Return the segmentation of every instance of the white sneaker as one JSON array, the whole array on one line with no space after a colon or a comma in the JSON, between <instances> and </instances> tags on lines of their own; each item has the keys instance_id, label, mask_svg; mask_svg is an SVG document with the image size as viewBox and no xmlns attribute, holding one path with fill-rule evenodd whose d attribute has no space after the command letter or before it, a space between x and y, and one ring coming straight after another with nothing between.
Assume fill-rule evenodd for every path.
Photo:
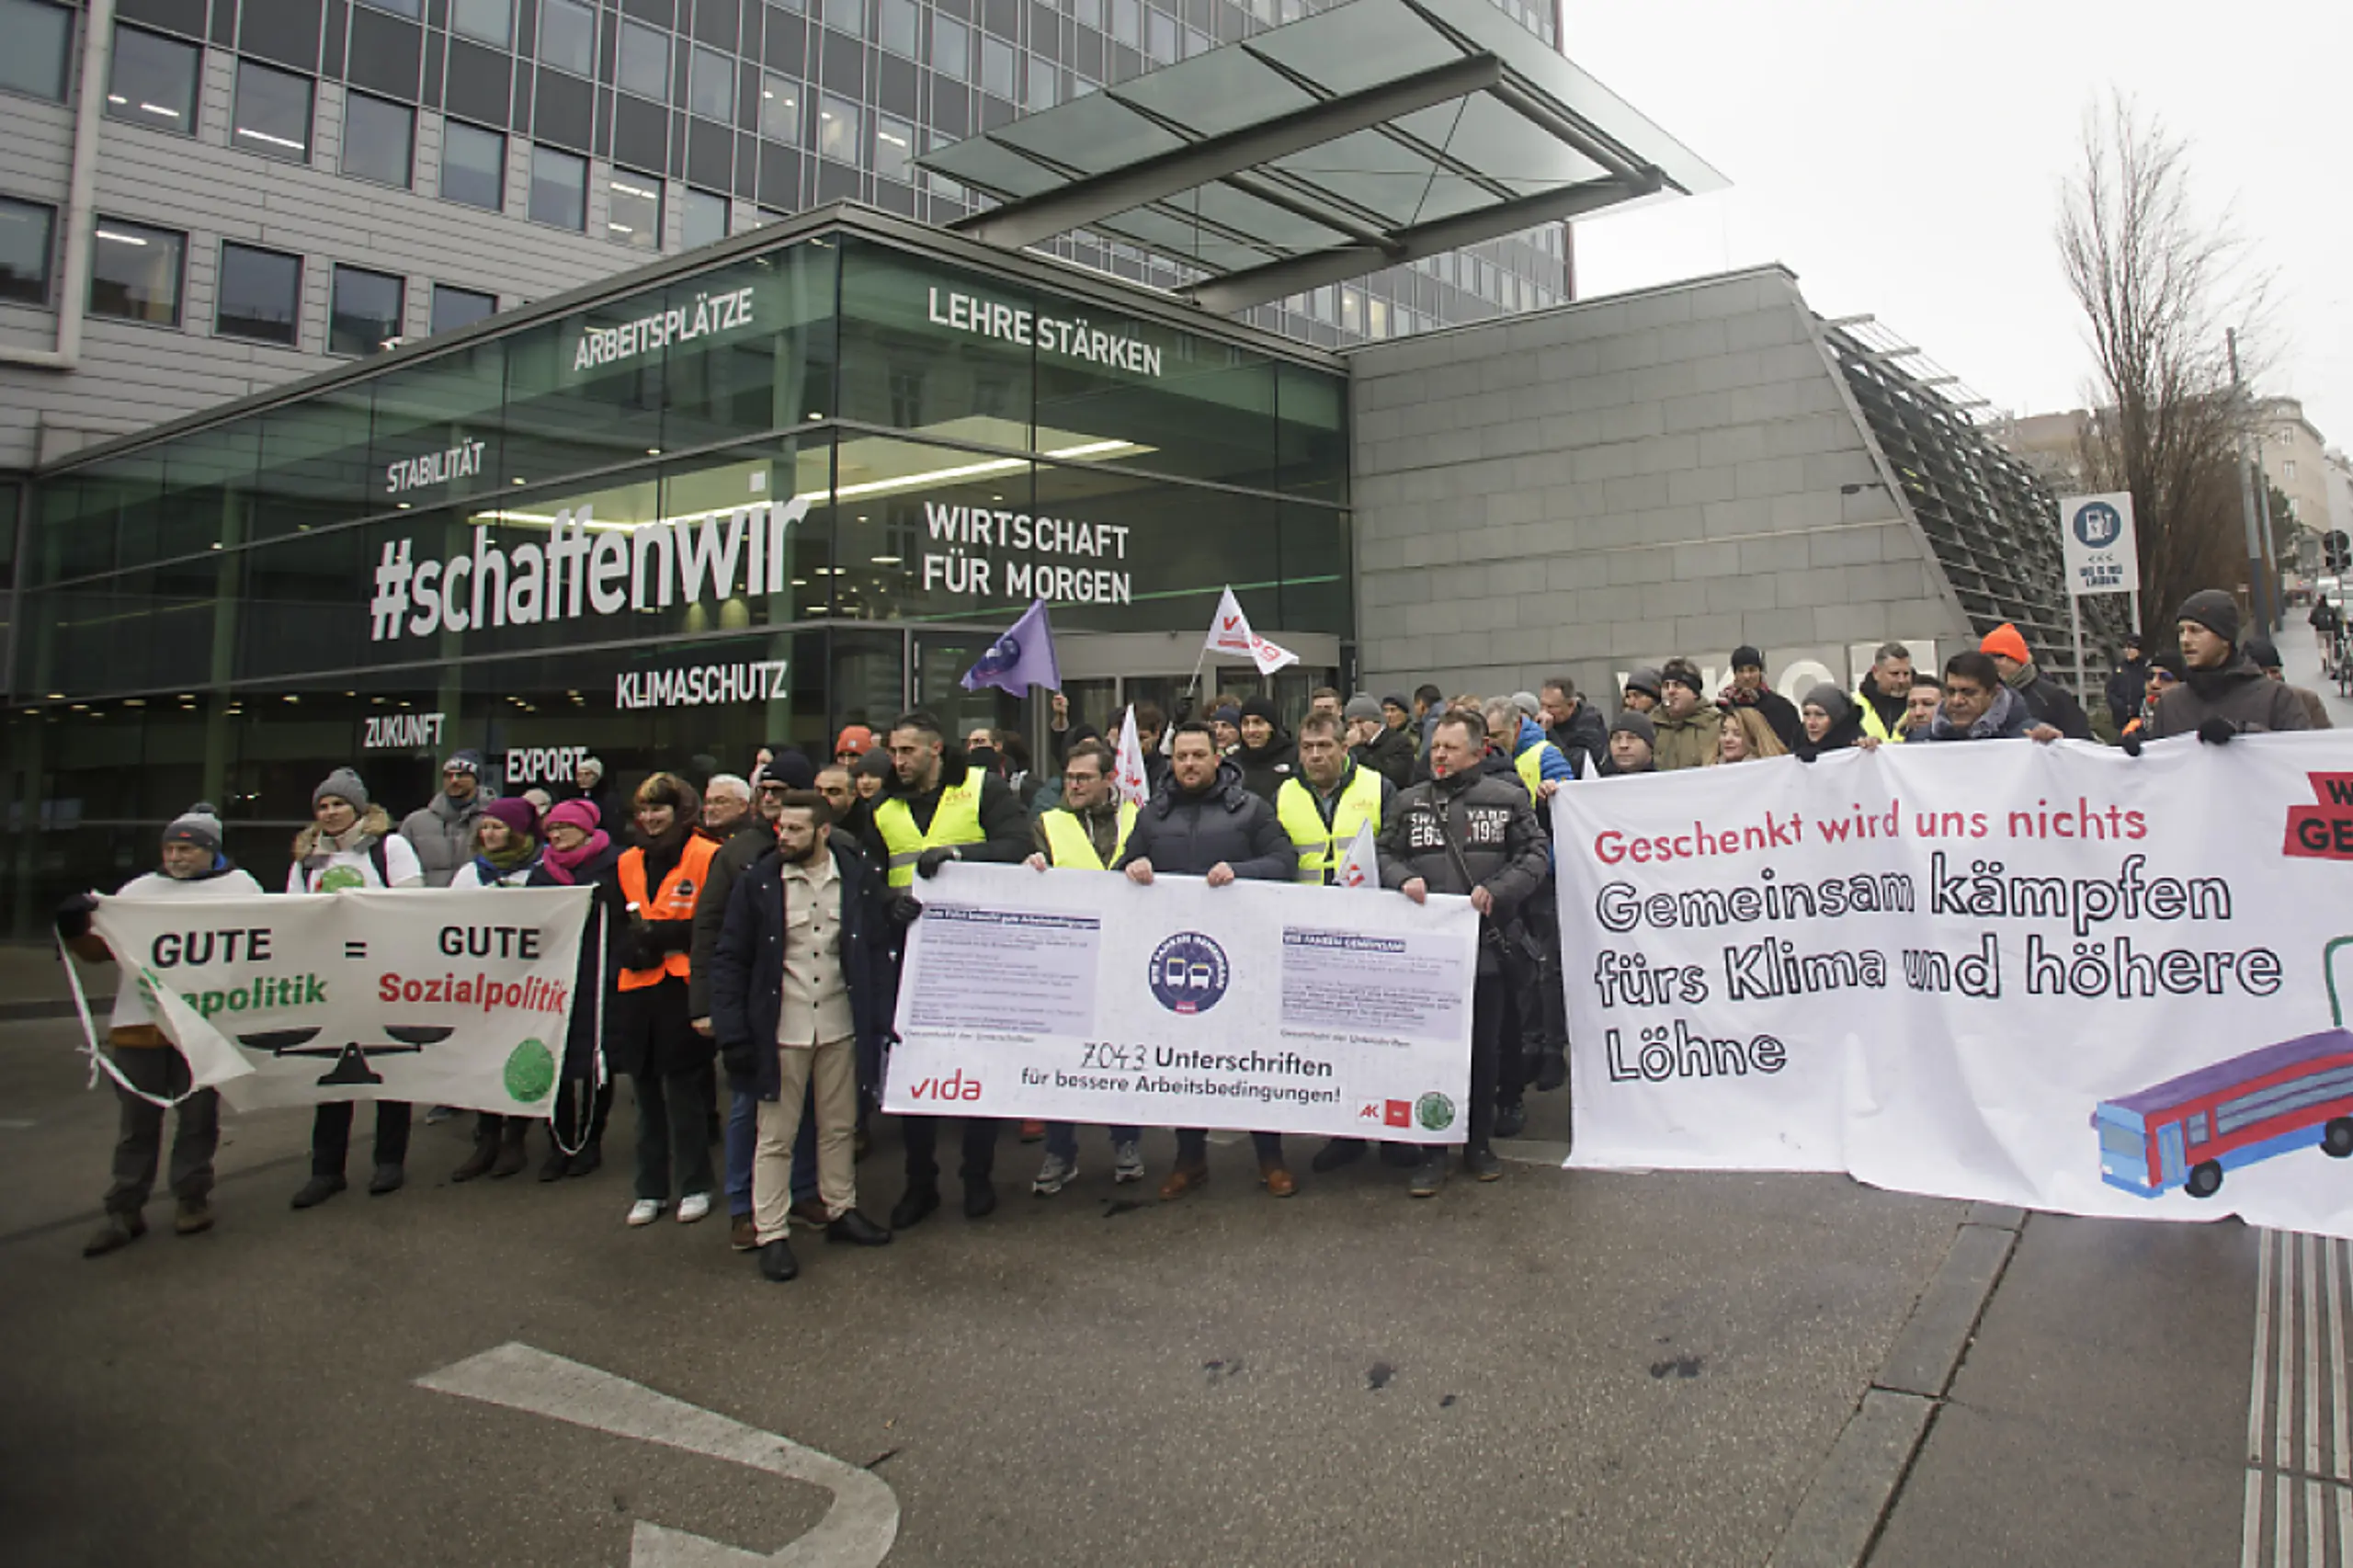
<instances>
[{"instance_id":1,"label":"white sneaker","mask_svg":"<svg viewBox=\"0 0 2353 1568\"><path fill-rule=\"evenodd\" d=\"M1142 1180L1146 1172L1139 1141L1131 1140L1114 1144L1114 1183L1125 1184Z\"/></svg>"},{"instance_id":2,"label":"white sneaker","mask_svg":"<svg viewBox=\"0 0 2353 1568\"><path fill-rule=\"evenodd\" d=\"M641 1227L651 1224L659 1218L665 1206L659 1199L642 1199L635 1201L628 1212L625 1222L631 1227Z\"/></svg>"},{"instance_id":3,"label":"white sneaker","mask_svg":"<svg viewBox=\"0 0 2353 1568\"><path fill-rule=\"evenodd\" d=\"M700 1221L710 1213L711 1207L711 1199L709 1193L693 1193L683 1198L678 1206L676 1217L679 1223L691 1223Z\"/></svg>"}]
</instances>

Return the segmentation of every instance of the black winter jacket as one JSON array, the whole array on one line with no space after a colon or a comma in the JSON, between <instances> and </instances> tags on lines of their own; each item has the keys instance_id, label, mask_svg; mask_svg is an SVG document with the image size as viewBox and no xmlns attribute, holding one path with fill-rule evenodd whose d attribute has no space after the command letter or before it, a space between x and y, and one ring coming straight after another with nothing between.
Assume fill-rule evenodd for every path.
<instances>
[{"instance_id":1,"label":"black winter jacket","mask_svg":"<svg viewBox=\"0 0 2353 1568\"><path fill-rule=\"evenodd\" d=\"M775 829L756 809L722 841L707 870L704 885L697 896L693 917L688 983L690 1016L695 1018L710 1017L711 1006L708 970L724 919L733 888L745 870L775 847Z\"/></svg>"},{"instance_id":2,"label":"black winter jacket","mask_svg":"<svg viewBox=\"0 0 2353 1568\"><path fill-rule=\"evenodd\" d=\"M2148 728L2152 739L2196 733L2207 719L2221 718L2237 733L2311 729L2309 715L2294 689L2269 678L2242 653L2234 655L2233 662L2216 670L2193 670L2187 680L2165 690L2155 706Z\"/></svg>"},{"instance_id":3,"label":"black winter jacket","mask_svg":"<svg viewBox=\"0 0 2353 1568\"><path fill-rule=\"evenodd\" d=\"M1382 886L1396 890L1418 877L1432 892L1468 895L1474 887L1486 887L1495 902L1494 915L1483 920L1483 927L1505 925L1542 886L1550 871L1550 848L1523 784L1516 778L1473 772L1415 785L1400 794L1378 837ZM1500 972L1492 943L1481 941L1478 971L1484 976ZM1466 883L1448 846L1449 827L1470 879Z\"/></svg>"},{"instance_id":4,"label":"black winter jacket","mask_svg":"<svg viewBox=\"0 0 2353 1568\"><path fill-rule=\"evenodd\" d=\"M1402 790L1410 782L1415 759L1414 744L1407 731L1384 726L1381 733L1372 740L1351 749L1351 756L1358 765L1382 776L1394 787Z\"/></svg>"},{"instance_id":5,"label":"black winter jacket","mask_svg":"<svg viewBox=\"0 0 2353 1568\"><path fill-rule=\"evenodd\" d=\"M2145 699L2145 691L2152 665L2148 659L2123 662L2108 678L2105 688L2105 700L2120 733L2138 714Z\"/></svg>"},{"instance_id":6,"label":"black winter jacket","mask_svg":"<svg viewBox=\"0 0 2353 1568\"><path fill-rule=\"evenodd\" d=\"M2030 724L2040 723L2058 729L2065 739L2090 740L2094 738L2089 721L2079 703L2066 688L2037 669L2031 678L2022 685L2012 687L2027 706Z\"/></svg>"},{"instance_id":7,"label":"black winter jacket","mask_svg":"<svg viewBox=\"0 0 2353 1568\"><path fill-rule=\"evenodd\" d=\"M1296 873L1296 850L1268 801L1243 788L1238 769L1229 761L1222 763L1211 787L1198 795L1182 790L1172 773L1142 809L1114 869L1122 869L1134 861L1146 860L1158 874L1202 876L1221 861L1229 865L1240 880L1290 881Z\"/></svg>"},{"instance_id":8,"label":"black winter jacket","mask_svg":"<svg viewBox=\"0 0 2353 1568\"><path fill-rule=\"evenodd\" d=\"M1245 744L1237 747L1229 759L1237 769L1241 785L1270 804L1282 783L1299 773L1295 742L1288 733L1277 728L1265 747L1253 749Z\"/></svg>"},{"instance_id":9,"label":"black winter jacket","mask_svg":"<svg viewBox=\"0 0 2353 1568\"><path fill-rule=\"evenodd\" d=\"M722 1052L734 1059L729 1069L730 1084L767 1102L779 1098L780 1081L776 1046L782 1006L785 910L781 857L772 847L741 874L730 894L711 964L710 1000L713 1032ZM890 927L885 909L885 886L854 846L836 839L830 846L838 876L841 903L840 953L859 1058L873 1062L892 1027L894 986L887 944ZM734 1071L748 1051L755 1070L746 1076Z\"/></svg>"},{"instance_id":10,"label":"black winter jacket","mask_svg":"<svg viewBox=\"0 0 2353 1568\"><path fill-rule=\"evenodd\" d=\"M595 900L581 939L574 1000L563 1055L563 1078L594 1083L599 1046L598 1018L611 1005L620 968L617 937L629 920L617 873L622 846L608 843L605 849L574 869L573 883L565 884L551 874L544 859L532 870L525 884L529 887L585 886L591 889Z\"/></svg>"},{"instance_id":11,"label":"black winter jacket","mask_svg":"<svg viewBox=\"0 0 2353 1568\"><path fill-rule=\"evenodd\" d=\"M1581 700L1577 710L1566 722L1548 728L1547 736L1575 770L1579 778L1591 778L1602 776L1608 756L1608 726L1603 715L1590 701Z\"/></svg>"}]
</instances>

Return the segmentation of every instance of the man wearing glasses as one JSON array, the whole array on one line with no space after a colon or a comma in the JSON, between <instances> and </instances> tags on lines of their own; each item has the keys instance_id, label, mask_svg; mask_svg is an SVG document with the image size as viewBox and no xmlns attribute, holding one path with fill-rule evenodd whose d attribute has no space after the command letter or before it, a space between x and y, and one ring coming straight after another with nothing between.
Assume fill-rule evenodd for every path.
<instances>
[{"instance_id":1,"label":"man wearing glasses","mask_svg":"<svg viewBox=\"0 0 2353 1568\"><path fill-rule=\"evenodd\" d=\"M398 831L415 850L424 870L426 887L448 888L460 869L473 859L475 826L484 802L479 788L481 756L471 750L460 750L444 762L441 791L427 804L406 815Z\"/></svg>"}]
</instances>

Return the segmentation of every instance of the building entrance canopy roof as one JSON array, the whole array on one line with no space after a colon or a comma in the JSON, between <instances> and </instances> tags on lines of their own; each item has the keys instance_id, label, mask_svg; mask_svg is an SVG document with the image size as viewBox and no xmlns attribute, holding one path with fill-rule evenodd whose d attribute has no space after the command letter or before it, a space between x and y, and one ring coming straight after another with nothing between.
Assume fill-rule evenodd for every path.
<instances>
[{"instance_id":1,"label":"building entrance canopy roof","mask_svg":"<svg viewBox=\"0 0 2353 1568\"><path fill-rule=\"evenodd\" d=\"M986 242L1017 249L1082 227L1178 261L1201 275L1178 292L1223 313L1532 226L1665 194L1706 192L1726 182L1701 159L1485 0L1356 0L931 152L918 163L998 202L952 226Z\"/></svg>"}]
</instances>

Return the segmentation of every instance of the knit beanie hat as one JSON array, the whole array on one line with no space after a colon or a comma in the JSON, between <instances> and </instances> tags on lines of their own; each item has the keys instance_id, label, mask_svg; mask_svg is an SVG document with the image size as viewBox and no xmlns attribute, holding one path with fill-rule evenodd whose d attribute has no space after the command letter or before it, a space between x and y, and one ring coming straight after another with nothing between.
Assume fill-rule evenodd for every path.
<instances>
[{"instance_id":1,"label":"knit beanie hat","mask_svg":"<svg viewBox=\"0 0 2353 1568\"><path fill-rule=\"evenodd\" d=\"M1391 693L1383 696L1380 700L1381 707L1384 710L1392 707L1409 714L1412 712L1412 705L1404 693Z\"/></svg>"},{"instance_id":2,"label":"knit beanie hat","mask_svg":"<svg viewBox=\"0 0 2353 1568\"><path fill-rule=\"evenodd\" d=\"M2276 643L2268 638L2259 637L2249 640L2245 645L2245 651L2249 659L2259 668L2267 671L2282 668L2283 661Z\"/></svg>"},{"instance_id":3,"label":"knit beanie hat","mask_svg":"<svg viewBox=\"0 0 2353 1568\"><path fill-rule=\"evenodd\" d=\"M1252 696L1245 700L1240 709L1240 717L1245 719L1254 717L1264 721L1269 724L1279 727L1277 710L1272 701L1264 696Z\"/></svg>"},{"instance_id":4,"label":"knit beanie hat","mask_svg":"<svg viewBox=\"0 0 2353 1568\"><path fill-rule=\"evenodd\" d=\"M775 751L755 778L754 784L779 783L792 790L808 790L814 787L815 769L810 758L795 747Z\"/></svg>"},{"instance_id":5,"label":"knit beanie hat","mask_svg":"<svg viewBox=\"0 0 2353 1568\"><path fill-rule=\"evenodd\" d=\"M888 752L879 747L873 747L864 753L859 759L857 769L859 774L888 779L894 774L894 766Z\"/></svg>"},{"instance_id":6,"label":"knit beanie hat","mask_svg":"<svg viewBox=\"0 0 2353 1568\"><path fill-rule=\"evenodd\" d=\"M1242 709L1231 704L1226 704L1217 708L1211 715L1212 721L1237 726L1242 715Z\"/></svg>"},{"instance_id":7,"label":"knit beanie hat","mask_svg":"<svg viewBox=\"0 0 2353 1568\"><path fill-rule=\"evenodd\" d=\"M1635 736L1648 745L1655 747L1656 740L1655 725L1648 715L1632 710L1628 710L1620 712L1611 725L1610 733L1626 733Z\"/></svg>"},{"instance_id":8,"label":"knit beanie hat","mask_svg":"<svg viewBox=\"0 0 2353 1568\"><path fill-rule=\"evenodd\" d=\"M1703 691L1703 683L1697 666L1688 659L1675 658L1668 661L1660 675L1661 684L1670 681L1682 685L1696 694Z\"/></svg>"},{"instance_id":9,"label":"knit beanie hat","mask_svg":"<svg viewBox=\"0 0 2353 1568\"><path fill-rule=\"evenodd\" d=\"M1985 636L1981 644L1981 651L1988 654L2005 657L2020 664L2030 663L2032 656L2025 640L2013 622L2005 622Z\"/></svg>"},{"instance_id":10,"label":"knit beanie hat","mask_svg":"<svg viewBox=\"0 0 2353 1568\"><path fill-rule=\"evenodd\" d=\"M1657 668L1650 666L1638 666L1629 673L1625 680L1624 689L1630 691L1643 691L1655 699L1660 696L1662 684L1661 673Z\"/></svg>"},{"instance_id":11,"label":"knit beanie hat","mask_svg":"<svg viewBox=\"0 0 2353 1568\"><path fill-rule=\"evenodd\" d=\"M482 815L500 822L515 834L536 840L540 835L540 815L529 801L517 796L494 799L483 805ZM587 802L578 802L585 808Z\"/></svg>"},{"instance_id":12,"label":"knit beanie hat","mask_svg":"<svg viewBox=\"0 0 2353 1568\"><path fill-rule=\"evenodd\" d=\"M221 851L222 841L222 825L214 806L199 801L173 820L163 832L163 844L186 843L215 854Z\"/></svg>"},{"instance_id":13,"label":"knit beanie hat","mask_svg":"<svg viewBox=\"0 0 2353 1568\"><path fill-rule=\"evenodd\" d=\"M1764 668L1765 660L1762 652L1753 645L1743 645L1733 651L1731 659L1731 667L1735 671L1747 668Z\"/></svg>"},{"instance_id":14,"label":"knit beanie hat","mask_svg":"<svg viewBox=\"0 0 2353 1568\"><path fill-rule=\"evenodd\" d=\"M2206 589L2193 594L2182 602L2176 619L2199 624L2227 642L2236 642L2240 629L2240 619L2236 603L2228 593L2218 589Z\"/></svg>"},{"instance_id":15,"label":"knit beanie hat","mask_svg":"<svg viewBox=\"0 0 2353 1568\"><path fill-rule=\"evenodd\" d=\"M1518 691L1512 694L1512 700L1522 715L1531 719L1541 715L1541 703L1535 694L1525 691Z\"/></svg>"},{"instance_id":16,"label":"knit beanie hat","mask_svg":"<svg viewBox=\"0 0 2353 1568\"><path fill-rule=\"evenodd\" d=\"M343 766L333 770L313 790L313 807L323 799L331 796L344 800L357 811L364 811L369 803L369 797L365 784L352 768Z\"/></svg>"},{"instance_id":17,"label":"knit beanie hat","mask_svg":"<svg viewBox=\"0 0 2353 1568\"><path fill-rule=\"evenodd\" d=\"M1802 705L1820 708L1834 723L1846 718L1852 708L1851 699L1842 687L1833 683L1822 682L1808 689Z\"/></svg>"},{"instance_id":18,"label":"knit beanie hat","mask_svg":"<svg viewBox=\"0 0 2353 1568\"><path fill-rule=\"evenodd\" d=\"M601 825L600 812L595 803L585 799L576 798L556 803L545 815L544 825L550 829L562 825L568 825L586 834L597 833ZM494 801L493 806L502 803Z\"/></svg>"},{"instance_id":19,"label":"knit beanie hat","mask_svg":"<svg viewBox=\"0 0 2353 1568\"><path fill-rule=\"evenodd\" d=\"M1359 721L1381 722L1383 718L1383 708L1381 703L1367 694L1358 694L1348 700L1343 710L1344 719L1352 722Z\"/></svg>"},{"instance_id":20,"label":"knit beanie hat","mask_svg":"<svg viewBox=\"0 0 2353 1568\"><path fill-rule=\"evenodd\" d=\"M600 759L594 756L583 757L576 765L575 772L586 772L593 780L601 781L605 775L605 767Z\"/></svg>"},{"instance_id":21,"label":"knit beanie hat","mask_svg":"<svg viewBox=\"0 0 2353 1568\"><path fill-rule=\"evenodd\" d=\"M443 766L445 771L457 771L478 777L482 771L482 758L479 753L471 749L461 749L447 759Z\"/></svg>"}]
</instances>

